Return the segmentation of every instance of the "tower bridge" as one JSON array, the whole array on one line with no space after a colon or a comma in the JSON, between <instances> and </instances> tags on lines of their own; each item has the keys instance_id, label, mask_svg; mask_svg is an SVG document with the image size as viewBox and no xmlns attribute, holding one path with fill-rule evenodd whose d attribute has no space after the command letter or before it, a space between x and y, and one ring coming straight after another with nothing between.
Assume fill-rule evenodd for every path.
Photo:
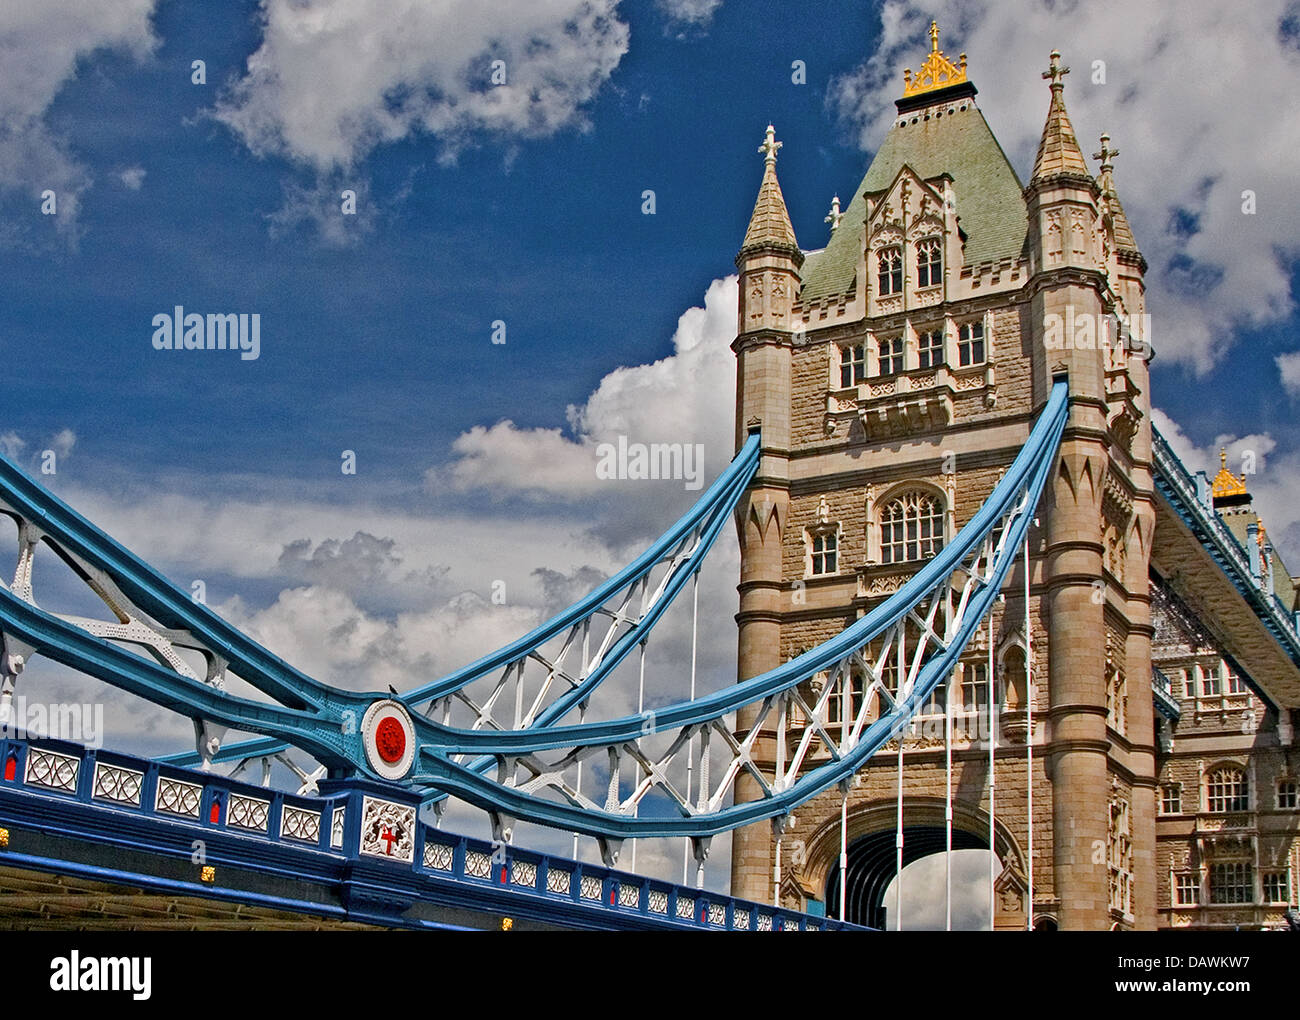
<instances>
[{"instance_id":1,"label":"tower bridge","mask_svg":"<svg viewBox=\"0 0 1300 1020\"><path fill-rule=\"evenodd\" d=\"M1153 427L1146 348L1047 343L1049 321L1142 322L1146 266L1119 199L1108 135L1090 171L1066 111L1060 53L1048 61L1048 111L1031 177L1023 185L986 123L964 60L944 56L935 26L922 70L906 74L893 125L845 209L834 203L826 246L807 251L797 242L778 179L776 129L767 128L758 198L738 256L736 458L677 523L630 565L541 627L457 671L405 692L350 692L311 678L243 634L2 458L0 512L16 524L16 570L0 591L0 713L40 681L34 663L49 660L194 721L195 746L155 760L43 738L0 740L0 877L5 925L521 927L767 930L902 927L906 903L884 895L907 863L938 853L984 847L990 864L988 922L994 928L1276 927L1296 898L1298 804L1292 727L1300 693L1296 587L1253 510L1242 478L1190 474ZM734 521L740 538L737 684L699 691L694 649L702 625L695 596L701 567L723 528ZM647 709L647 664L663 614L689 590L693 636L688 698ZM36 564L58 559L105 608L102 618L57 611ZM686 860L682 884L635 875L633 846L647 838L680 840ZM596 840L603 863L528 848L515 837L522 822ZM700 888L713 839L732 832L730 892ZM443 827L452 800L485 812L493 838L472 840ZM636 713L607 709L618 671L639 676Z\"/></svg>"}]
</instances>

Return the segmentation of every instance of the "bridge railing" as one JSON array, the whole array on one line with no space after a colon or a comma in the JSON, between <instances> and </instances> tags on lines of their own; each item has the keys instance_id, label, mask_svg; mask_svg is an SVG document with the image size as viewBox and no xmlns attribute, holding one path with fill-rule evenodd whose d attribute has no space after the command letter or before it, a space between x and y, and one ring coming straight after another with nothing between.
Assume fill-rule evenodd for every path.
<instances>
[{"instance_id":1,"label":"bridge railing","mask_svg":"<svg viewBox=\"0 0 1300 1020\"><path fill-rule=\"evenodd\" d=\"M1176 498L1179 510L1187 522L1200 531L1199 537L1209 545L1211 553L1235 585L1253 606L1265 624L1296 662L1300 664L1300 635L1294 614L1276 595L1265 591L1261 578L1252 569L1247 551L1207 501L1207 495L1175 454L1166 439L1152 427L1153 453L1157 484L1163 483L1167 494Z\"/></svg>"},{"instance_id":2,"label":"bridge railing","mask_svg":"<svg viewBox=\"0 0 1300 1020\"><path fill-rule=\"evenodd\" d=\"M0 827L23 819L49 833L74 838L89 829L98 834L97 841L191 857L191 863L269 871L294 881L338 882L346 865L365 865L392 873L395 888L406 889L415 876L417 897L444 904L480 903L493 894L497 909L564 923L579 915L586 926L633 926L755 931L840 930L858 927L834 920L509 845L450 833L417 819L417 801L384 803L373 784L342 784L320 797L298 796L224 776L58 740L0 739ZM364 848L365 813L377 805L383 818L400 819L405 811L413 822L404 832L394 821L388 857ZM18 815L13 794L21 795L27 809ZM201 862L191 856L194 845L205 847ZM84 818L87 807L96 813L89 825ZM275 843L275 854L257 847ZM74 804L82 818L73 820Z\"/></svg>"}]
</instances>

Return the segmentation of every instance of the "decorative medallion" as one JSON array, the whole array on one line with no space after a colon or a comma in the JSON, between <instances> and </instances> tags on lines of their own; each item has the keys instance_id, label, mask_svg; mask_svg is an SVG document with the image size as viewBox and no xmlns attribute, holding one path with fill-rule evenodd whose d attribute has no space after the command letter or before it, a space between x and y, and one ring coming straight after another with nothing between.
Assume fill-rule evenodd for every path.
<instances>
[{"instance_id":1,"label":"decorative medallion","mask_svg":"<svg viewBox=\"0 0 1300 1020\"><path fill-rule=\"evenodd\" d=\"M397 780L404 778L410 770L414 757L416 740L413 722L405 706L390 698L373 703L365 714L362 725L362 736L368 765L384 779Z\"/></svg>"}]
</instances>

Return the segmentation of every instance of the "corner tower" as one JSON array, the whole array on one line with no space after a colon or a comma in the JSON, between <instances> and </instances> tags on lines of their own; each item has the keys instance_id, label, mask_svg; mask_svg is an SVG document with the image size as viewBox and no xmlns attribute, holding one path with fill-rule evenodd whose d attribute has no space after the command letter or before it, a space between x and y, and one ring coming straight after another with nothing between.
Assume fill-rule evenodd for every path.
<instances>
[{"instance_id":1,"label":"corner tower","mask_svg":"<svg viewBox=\"0 0 1300 1020\"><path fill-rule=\"evenodd\" d=\"M752 677L828 639L894 593L975 514L1024 443L1056 376L1070 380L1071 418L1056 469L1028 541L1028 606L1024 560L1008 578L1004 601L903 745L903 864L945 845L943 696L954 705L954 847L989 846L988 662L993 659L996 700L995 926L1148 927L1153 924L1154 791L1146 566L1152 514L1146 365L1123 345L1142 310L1142 262L1115 190L1110 139L1103 136L1101 180L1092 177L1065 112L1059 53L1051 57L1049 114L1029 184L1022 183L983 117L965 60L945 57L932 23L929 53L916 75L907 69L895 119L842 215L834 204L825 248L800 252L775 178L775 141L769 133L760 196L739 258L737 441L760 426L764 459L741 518L740 678ZM733 847L733 894L754 899L779 899L794 906L838 912L841 796L830 791L799 809L778 846L766 825L737 833ZM848 796L848 895L860 922L894 926L883 893L896 871L897 745L875 757ZM1032 895L1028 788L1033 783Z\"/></svg>"}]
</instances>

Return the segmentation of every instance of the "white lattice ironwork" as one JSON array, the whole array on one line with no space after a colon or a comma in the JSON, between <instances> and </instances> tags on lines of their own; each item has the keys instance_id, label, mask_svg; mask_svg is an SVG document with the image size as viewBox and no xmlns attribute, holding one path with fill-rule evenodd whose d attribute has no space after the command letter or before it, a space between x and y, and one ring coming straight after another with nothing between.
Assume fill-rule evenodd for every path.
<instances>
[{"instance_id":1,"label":"white lattice ironwork","mask_svg":"<svg viewBox=\"0 0 1300 1020\"><path fill-rule=\"evenodd\" d=\"M510 870L510 881L512 885L528 888L535 888L537 883L537 868L535 863L516 859L511 861Z\"/></svg>"},{"instance_id":2,"label":"white lattice ironwork","mask_svg":"<svg viewBox=\"0 0 1300 1020\"><path fill-rule=\"evenodd\" d=\"M35 747L29 747L24 777L24 781L28 784L62 792L75 793L80 762L78 758Z\"/></svg>"},{"instance_id":3,"label":"white lattice ironwork","mask_svg":"<svg viewBox=\"0 0 1300 1020\"><path fill-rule=\"evenodd\" d=\"M651 889L648 895L648 901L647 908L650 913L661 915L667 915L669 899L667 891L656 889Z\"/></svg>"},{"instance_id":4,"label":"white lattice ironwork","mask_svg":"<svg viewBox=\"0 0 1300 1020\"><path fill-rule=\"evenodd\" d=\"M639 906L640 891L639 887L633 884L624 882L619 884L618 895L618 900L619 906L629 908L635 908Z\"/></svg>"},{"instance_id":5,"label":"white lattice ironwork","mask_svg":"<svg viewBox=\"0 0 1300 1020\"><path fill-rule=\"evenodd\" d=\"M289 838L314 843L318 842L320 837L320 813L286 804L283 809L281 821L281 837Z\"/></svg>"},{"instance_id":6,"label":"white lattice ironwork","mask_svg":"<svg viewBox=\"0 0 1300 1020\"><path fill-rule=\"evenodd\" d=\"M155 810L198 819L202 795L202 787L176 778L160 775L158 781Z\"/></svg>"},{"instance_id":7,"label":"white lattice ironwork","mask_svg":"<svg viewBox=\"0 0 1300 1020\"><path fill-rule=\"evenodd\" d=\"M144 773L97 760L93 788L93 797L134 806L140 806Z\"/></svg>"},{"instance_id":8,"label":"white lattice ironwork","mask_svg":"<svg viewBox=\"0 0 1300 1020\"><path fill-rule=\"evenodd\" d=\"M454 866L454 846L430 840L425 845L423 856L424 867L428 869L450 873Z\"/></svg>"},{"instance_id":9,"label":"white lattice ironwork","mask_svg":"<svg viewBox=\"0 0 1300 1020\"><path fill-rule=\"evenodd\" d=\"M677 918L685 920L694 920L695 904L695 899L688 896L684 896L679 894L676 903L676 914Z\"/></svg>"},{"instance_id":10,"label":"white lattice ironwork","mask_svg":"<svg viewBox=\"0 0 1300 1020\"><path fill-rule=\"evenodd\" d=\"M708 924L715 926L724 926L726 921L726 911L724 905L711 902L708 906Z\"/></svg>"},{"instance_id":11,"label":"white lattice ironwork","mask_svg":"<svg viewBox=\"0 0 1300 1020\"><path fill-rule=\"evenodd\" d=\"M733 912L733 927L737 929L746 930L750 929L751 917L750 909L737 907Z\"/></svg>"},{"instance_id":12,"label":"white lattice ironwork","mask_svg":"<svg viewBox=\"0 0 1300 1020\"><path fill-rule=\"evenodd\" d=\"M467 850L465 857L464 871L466 875L475 878L486 879L490 876L492 859L490 855L476 850Z\"/></svg>"},{"instance_id":13,"label":"white lattice ironwork","mask_svg":"<svg viewBox=\"0 0 1300 1020\"><path fill-rule=\"evenodd\" d=\"M602 885L600 879L594 876L588 875L583 875L580 884L580 897L585 900L600 901L602 894Z\"/></svg>"},{"instance_id":14,"label":"white lattice ironwork","mask_svg":"<svg viewBox=\"0 0 1300 1020\"><path fill-rule=\"evenodd\" d=\"M266 801L235 794L230 796L227 819L228 825L253 831L266 832L268 827L269 801Z\"/></svg>"},{"instance_id":15,"label":"white lattice ironwork","mask_svg":"<svg viewBox=\"0 0 1300 1020\"><path fill-rule=\"evenodd\" d=\"M771 932L773 929L773 920L772 916L760 913L758 917L758 930L764 932Z\"/></svg>"},{"instance_id":16,"label":"white lattice ironwork","mask_svg":"<svg viewBox=\"0 0 1300 1020\"><path fill-rule=\"evenodd\" d=\"M563 895L569 895L571 891L572 872L551 865L547 873L547 890L551 893Z\"/></svg>"}]
</instances>

